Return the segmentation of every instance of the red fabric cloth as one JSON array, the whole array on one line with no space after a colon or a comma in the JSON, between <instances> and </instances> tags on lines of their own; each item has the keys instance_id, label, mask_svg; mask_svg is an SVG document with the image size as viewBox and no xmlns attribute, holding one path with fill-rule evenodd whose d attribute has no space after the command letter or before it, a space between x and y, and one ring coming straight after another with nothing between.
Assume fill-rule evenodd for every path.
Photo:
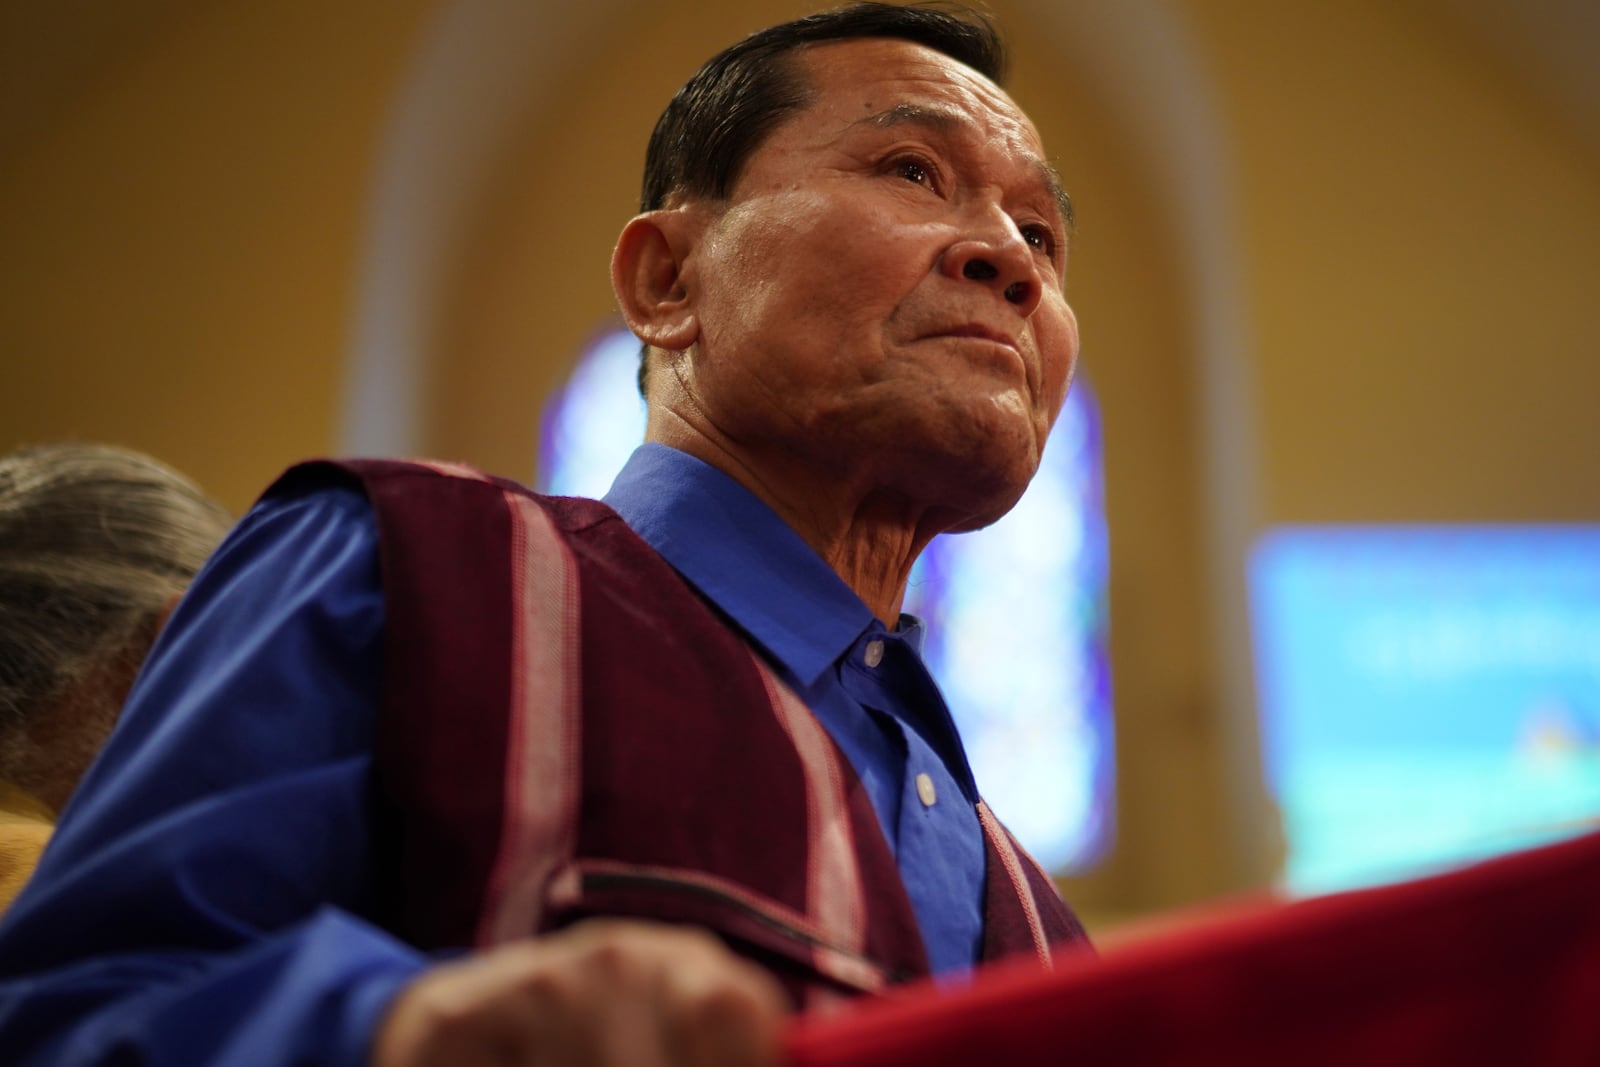
<instances>
[{"instance_id":1,"label":"red fabric cloth","mask_svg":"<svg viewBox=\"0 0 1600 1067\"><path fill-rule=\"evenodd\" d=\"M1154 1065L1481 1064L1600 1065L1600 833L1515 855L1435 878L1273 907L1132 944L1101 959L1078 958L1051 972L1008 965L987 972L965 990L946 994L924 985L831 1021L801 1019L788 1036L789 1067L962 1067L1037 1063Z\"/></svg>"}]
</instances>

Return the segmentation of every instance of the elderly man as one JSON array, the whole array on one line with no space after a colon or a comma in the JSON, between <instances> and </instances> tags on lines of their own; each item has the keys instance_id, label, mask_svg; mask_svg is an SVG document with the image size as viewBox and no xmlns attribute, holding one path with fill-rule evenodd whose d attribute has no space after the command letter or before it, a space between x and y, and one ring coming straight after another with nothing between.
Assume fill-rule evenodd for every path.
<instances>
[{"instance_id":1,"label":"elderly man","mask_svg":"<svg viewBox=\"0 0 1600 1067\"><path fill-rule=\"evenodd\" d=\"M545 498L454 464L317 463L292 470L235 530L182 605L138 684L122 725L0 938L1 991L0 1041L43 1062L91 1062L135 1049L153 1061L285 1063L772 1063L782 1013L1016 953L1045 959L1083 934L1049 883L982 804L945 706L916 654L921 624L899 613L910 564L934 534L993 522L1026 488L1066 391L1079 345L1063 291L1069 207L1031 123L999 87L1001 50L986 24L921 9L861 4L760 32L711 60L669 104L649 145L643 211L622 230L612 265L619 304L645 347L649 434L603 503Z\"/></svg>"}]
</instances>

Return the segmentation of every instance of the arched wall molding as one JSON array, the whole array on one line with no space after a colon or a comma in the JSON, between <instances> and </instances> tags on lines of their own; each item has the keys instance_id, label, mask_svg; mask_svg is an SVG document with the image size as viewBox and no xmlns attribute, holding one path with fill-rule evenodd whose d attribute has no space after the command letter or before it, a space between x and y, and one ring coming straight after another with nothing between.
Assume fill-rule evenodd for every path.
<instances>
[{"instance_id":1,"label":"arched wall molding","mask_svg":"<svg viewBox=\"0 0 1600 1067\"><path fill-rule=\"evenodd\" d=\"M1177 249L1195 337L1196 471L1202 493L1208 598L1226 767L1220 768L1233 840L1232 867L1243 880L1258 881L1269 874L1268 836L1260 832L1260 786L1243 564L1258 521L1254 395L1244 277L1236 248L1235 198L1226 130L1208 77L1176 4L1163 0L1112 6L1088 0L1014 0L1014 6L1047 32L1049 48L1080 69L1097 87L1166 211ZM376 164L338 440L346 454L414 454L424 443L429 360L474 207L528 116L553 94L565 58L606 35L628 0L599 0L587 5L532 5L513 0L480 0L474 3L441 5L398 94Z\"/></svg>"},{"instance_id":2,"label":"arched wall molding","mask_svg":"<svg viewBox=\"0 0 1600 1067\"><path fill-rule=\"evenodd\" d=\"M1195 476L1201 487L1209 609L1225 765L1219 769L1233 836L1235 870L1251 884L1270 878L1277 861L1273 834L1261 825L1263 805L1245 570L1249 547L1260 525L1256 401L1245 272L1238 248L1240 227L1229 134L1213 85L1178 4L1165 0L1111 6L1090 0L1016 0L1016 5L1049 30L1053 45L1082 68L1118 121L1140 166L1168 213L1196 335L1193 349L1198 429Z\"/></svg>"},{"instance_id":3,"label":"arched wall molding","mask_svg":"<svg viewBox=\"0 0 1600 1067\"><path fill-rule=\"evenodd\" d=\"M343 454L410 455L423 450L429 357L462 248L467 244L475 206L530 115L554 90L566 59L580 43L602 33L627 0L594 0L582 5L524 3L520 0L475 0L471 3L442 3L420 41L410 72L401 82L374 165L364 247L357 267L356 312L337 437Z\"/></svg>"}]
</instances>

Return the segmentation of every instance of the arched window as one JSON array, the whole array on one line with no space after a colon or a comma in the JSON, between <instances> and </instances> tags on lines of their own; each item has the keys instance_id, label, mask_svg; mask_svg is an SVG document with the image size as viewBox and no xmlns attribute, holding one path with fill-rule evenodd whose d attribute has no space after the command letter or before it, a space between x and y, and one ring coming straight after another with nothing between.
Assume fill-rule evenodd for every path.
<instances>
[{"instance_id":1,"label":"arched window","mask_svg":"<svg viewBox=\"0 0 1600 1067\"><path fill-rule=\"evenodd\" d=\"M635 385L641 344L629 331L611 328L591 344L564 385L546 403L541 421L538 489L544 493L598 498L604 495L634 449L643 441L647 411Z\"/></svg>"},{"instance_id":2,"label":"arched window","mask_svg":"<svg viewBox=\"0 0 1600 1067\"><path fill-rule=\"evenodd\" d=\"M1114 758L1106 621L1107 536L1104 518L1100 424L1093 393L1081 379L1074 384L1033 484L1009 515L982 531L936 538L912 571L905 609L928 622L926 659L952 710L987 802L1041 863L1051 870L1082 870L1102 855L1112 836ZM607 332L589 348L566 384L546 405L541 426L540 489L553 493L601 497L644 433L645 415L634 384L639 346L631 333Z\"/></svg>"}]
</instances>

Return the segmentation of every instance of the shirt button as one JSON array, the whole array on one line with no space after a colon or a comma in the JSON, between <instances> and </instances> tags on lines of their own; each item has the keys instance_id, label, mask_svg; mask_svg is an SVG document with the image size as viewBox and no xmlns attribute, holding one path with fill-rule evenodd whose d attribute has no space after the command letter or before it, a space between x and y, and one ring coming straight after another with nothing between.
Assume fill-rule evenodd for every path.
<instances>
[{"instance_id":1,"label":"shirt button","mask_svg":"<svg viewBox=\"0 0 1600 1067\"><path fill-rule=\"evenodd\" d=\"M884 653L884 642L878 638L868 642L864 651L864 663L869 668L877 668L882 661Z\"/></svg>"},{"instance_id":2,"label":"shirt button","mask_svg":"<svg viewBox=\"0 0 1600 1067\"><path fill-rule=\"evenodd\" d=\"M917 793L919 798L925 807L931 807L935 804L937 797L935 786L931 776L926 773L919 773L915 778Z\"/></svg>"}]
</instances>

